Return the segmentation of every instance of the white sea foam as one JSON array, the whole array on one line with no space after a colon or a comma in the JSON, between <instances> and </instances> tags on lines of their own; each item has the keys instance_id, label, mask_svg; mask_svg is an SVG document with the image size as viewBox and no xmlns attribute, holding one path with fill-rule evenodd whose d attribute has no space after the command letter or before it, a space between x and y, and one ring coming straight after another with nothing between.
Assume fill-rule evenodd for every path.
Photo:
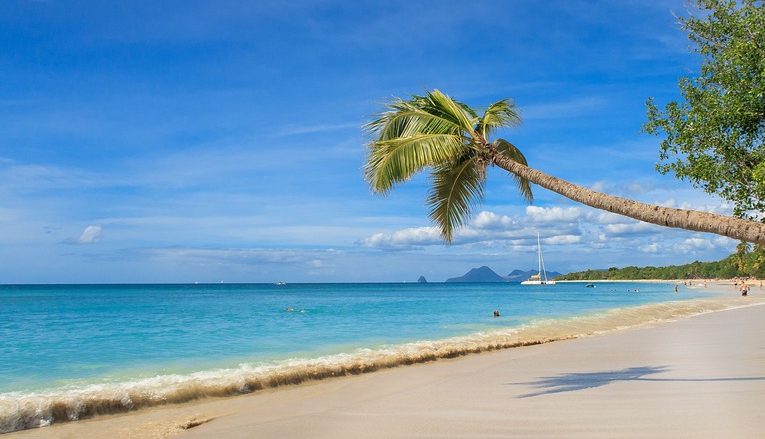
<instances>
[{"instance_id":1,"label":"white sea foam","mask_svg":"<svg viewBox=\"0 0 765 439\"><path fill-rule=\"evenodd\" d=\"M243 364L236 368L211 370L182 375L166 375L126 382L62 388L51 392L25 393L17 392L0 394L0 433L46 426L56 422L72 421L102 414L123 412L151 406L184 402L204 397L221 397L252 392L262 389L333 377L365 373L381 369L456 357L472 353L537 344L589 335L727 309L765 304L761 299L721 299L717 298L669 302L616 309L586 316L561 319L538 320L523 326L439 340L422 341L375 349L361 349L353 352L308 359L294 359L273 365Z\"/></svg>"}]
</instances>

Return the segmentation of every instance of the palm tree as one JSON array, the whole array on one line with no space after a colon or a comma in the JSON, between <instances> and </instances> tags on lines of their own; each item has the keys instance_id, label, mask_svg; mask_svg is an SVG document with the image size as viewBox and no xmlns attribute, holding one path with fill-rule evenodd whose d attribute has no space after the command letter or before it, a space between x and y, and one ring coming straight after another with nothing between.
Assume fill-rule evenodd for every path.
<instances>
[{"instance_id":1,"label":"palm tree","mask_svg":"<svg viewBox=\"0 0 765 439\"><path fill-rule=\"evenodd\" d=\"M364 175L374 192L385 194L397 183L403 182L427 167L431 168L432 187L426 202L430 208L430 217L438 226L444 239L450 243L455 231L470 218L471 208L482 200L487 166L494 165L506 170L514 177L521 195L531 203L532 199L531 182L583 204L653 224L702 232L707 232L765 245L765 224L706 212L657 206L606 194L577 185L529 167L523 153L509 141L500 138L489 140L497 128L518 125L520 118L513 103L506 99L491 104L480 117L473 109L436 89L421 96L414 96L407 100L397 99L387 104L387 109L365 127L375 138L370 143Z\"/></svg>"}]
</instances>

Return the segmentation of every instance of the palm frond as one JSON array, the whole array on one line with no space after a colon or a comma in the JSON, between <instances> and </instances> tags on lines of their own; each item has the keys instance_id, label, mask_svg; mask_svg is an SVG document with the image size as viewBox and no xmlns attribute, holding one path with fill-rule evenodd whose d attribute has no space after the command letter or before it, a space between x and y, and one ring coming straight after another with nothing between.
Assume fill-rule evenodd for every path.
<instances>
[{"instance_id":1,"label":"palm frond","mask_svg":"<svg viewBox=\"0 0 765 439\"><path fill-rule=\"evenodd\" d=\"M456 124L464 131L473 135L474 128L478 121L476 113L472 110L467 111L464 109L469 107L453 99L437 89L427 93L427 99L423 101L425 105L424 109L430 113L437 114L442 117L451 120Z\"/></svg>"},{"instance_id":2,"label":"palm frond","mask_svg":"<svg viewBox=\"0 0 765 439\"><path fill-rule=\"evenodd\" d=\"M431 134L458 134L461 128L453 122L410 105L396 105L398 109L385 112L379 115L377 119L364 126L366 130L377 137L377 141L388 140L410 136L420 133Z\"/></svg>"},{"instance_id":3,"label":"palm frond","mask_svg":"<svg viewBox=\"0 0 765 439\"><path fill-rule=\"evenodd\" d=\"M443 164L435 168L432 174L432 188L427 200L430 211L429 216L441 230L441 234L446 242L451 242L455 231L469 220L472 207L482 200L485 177L485 164L478 160L477 154L471 149L457 161Z\"/></svg>"},{"instance_id":4,"label":"palm frond","mask_svg":"<svg viewBox=\"0 0 765 439\"><path fill-rule=\"evenodd\" d=\"M499 138L494 141L493 144L499 154L502 154L515 161L525 166L528 166L526 158L516 146L506 140ZM531 202L533 201L533 195L531 190L530 183L528 180L513 174L513 176L517 184L519 190L526 201Z\"/></svg>"},{"instance_id":5,"label":"palm frond","mask_svg":"<svg viewBox=\"0 0 765 439\"><path fill-rule=\"evenodd\" d=\"M520 124L521 120L515 105L510 99L503 99L492 104L486 109L478 124L478 130L484 138L488 138L496 129L502 127L515 126Z\"/></svg>"},{"instance_id":6,"label":"palm frond","mask_svg":"<svg viewBox=\"0 0 765 439\"><path fill-rule=\"evenodd\" d=\"M462 156L471 146L474 137L473 126L477 118L474 111L465 105L455 101L439 91L435 89L423 96L414 96L408 100L396 99L387 105L388 109L366 125L365 129L376 137L369 145L369 152L364 171L366 178L375 192L384 193L391 189L395 183L407 180L415 173L428 166L437 166Z\"/></svg>"},{"instance_id":7,"label":"palm frond","mask_svg":"<svg viewBox=\"0 0 765 439\"><path fill-rule=\"evenodd\" d=\"M406 181L413 175L428 166L436 166L449 161L463 154L467 147L462 136L453 134L438 134L420 133L409 136L377 141L370 143L369 153L364 171L367 180L375 192L385 193L391 189L395 183Z\"/></svg>"}]
</instances>

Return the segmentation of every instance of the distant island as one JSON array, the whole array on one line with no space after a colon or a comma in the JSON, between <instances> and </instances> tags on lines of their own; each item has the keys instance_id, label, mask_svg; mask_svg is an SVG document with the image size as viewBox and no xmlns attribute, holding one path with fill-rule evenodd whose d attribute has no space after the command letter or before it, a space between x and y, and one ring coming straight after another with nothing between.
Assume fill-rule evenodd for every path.
<instances>
[{"instance_id":1,"label":"distant island","mask_svg":"<svg viewBox=\"0 0 765 439\"><path fill-rule=\"evenodd\" d=\"M461 276L447 279L446 282L450 283L469 282L506 282L507 280L495 272L487 266L482 266L477 268L473 268L465 274Z\"/></svg>"},{"instance_id":2,"label":"distant island","mask_svg":"<svg viewBox=\"0 0 765 439\"><path fill-rule=\"evenodd\" d=\"M482 283L493 282L497 283L504 282L520 282L527 279L533 274L537 274L537 270L514 270L506 276L501 276L487 266L482 266L477 268L473 268L465 274L461 276L447 279L446 282L451 283ZM554 271L548 271L547 276L551 279L562 274Z\"/></svg>"},{"instance_id":3,"label":"distant island","mask_svg":"<svg viewBox=\"0 0 765 439\"><path fill-rule=\"evenodd\" d=\"M417 282L420 283L427 283L427 281L425 277L421 275L418 279Z\"/></svg>"},{"instance_id":4,"label":"distant island","mask_svg":"<svg viewBox=\"0 0 765 439\"><path fill-rule=\"evenodd\" d=\"M765 277L765 252L761 248L750 252L741 252L735 253L721 260L712 262L705 262L695 261L691 263L682 265L673 265L662 267L647 266L643 267L631 266L620 268L613 267L606 269L591 269L558 276L555 280L626 280L649 279L693 279L700 278L711 279L715 278L752 277L761 278Z\"/></svg>"}]
</instances>

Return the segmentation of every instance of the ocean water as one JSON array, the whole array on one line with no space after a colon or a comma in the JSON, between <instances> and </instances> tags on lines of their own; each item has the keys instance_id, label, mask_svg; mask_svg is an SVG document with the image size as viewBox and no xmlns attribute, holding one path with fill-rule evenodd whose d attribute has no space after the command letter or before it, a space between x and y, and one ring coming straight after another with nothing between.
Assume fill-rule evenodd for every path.
<instances>
[{"instance_id":1,"label":"ocean water","mask_svg":"<svg viewBox=\"0 0 765 439\"><path fill-rule=\"evenodd\" d=\"M564 283L551 286L522 286L518 284L440 284L386 283L382 284L308 284L90 285L0 286L0 432L40 426L105 413L208 396L244 393L262 388L328 376L355 373L446 356L571 336L566 331L583 331L581 319L624 308L711 296L709 290L681 288L677 294L672 284L602 283L591 289L580 283ZM528 331L545 326L547 333ZM491 317L494 309L501 311L500 318Z\"/></svg>"}]
</instances>

